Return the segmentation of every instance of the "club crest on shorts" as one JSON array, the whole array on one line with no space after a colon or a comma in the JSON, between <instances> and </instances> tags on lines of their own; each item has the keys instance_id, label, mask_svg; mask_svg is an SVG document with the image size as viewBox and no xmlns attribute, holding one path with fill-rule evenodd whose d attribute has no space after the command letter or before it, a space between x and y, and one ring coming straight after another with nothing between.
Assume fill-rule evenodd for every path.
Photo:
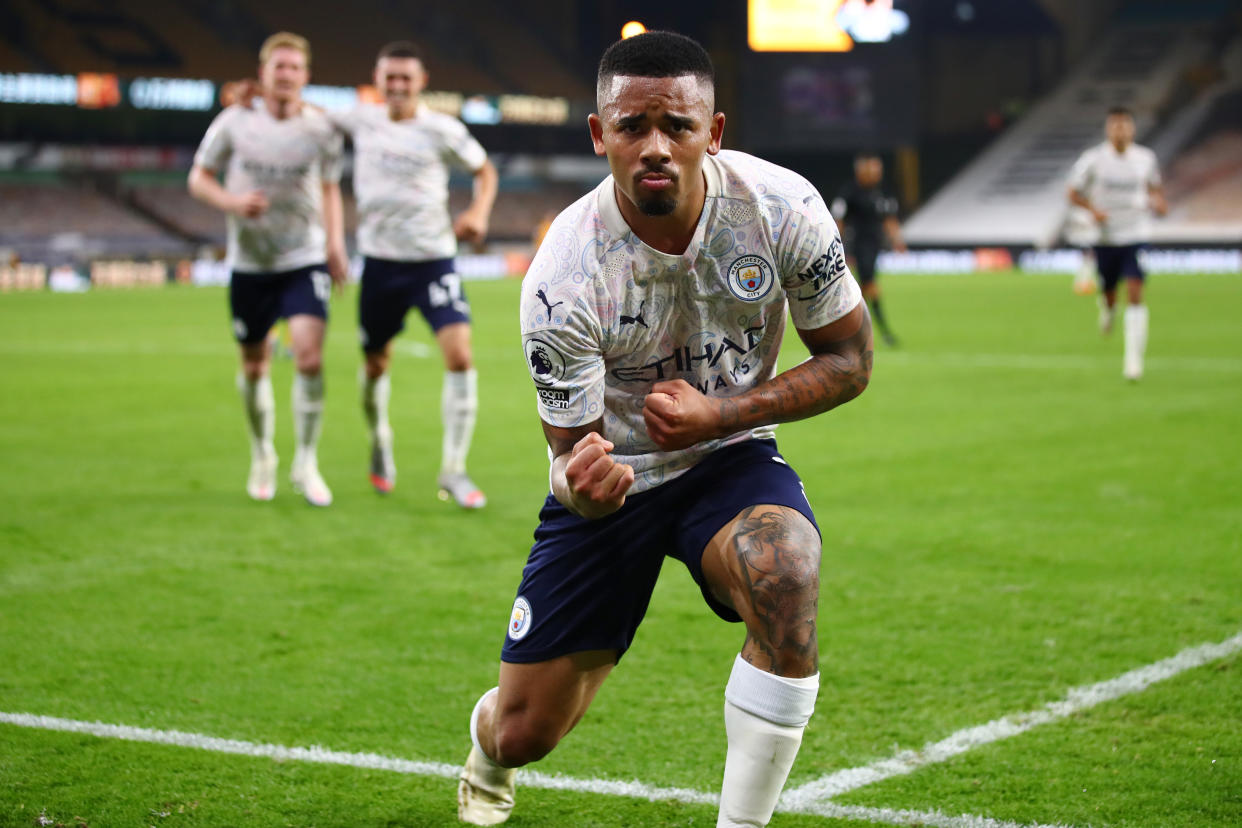
<instances>
[{"instance_id":1,"label":"club crest on shorts","mask_svg":"<svg viewBox=\"0 0 1242 828\"><path fill-rule=\"evenodd\" d=\"M746 255L740 257L730 265L727 277L727 284L730 291L741 300L749 302L758 301L769 293L775 281L773 268L763 257L756 255Z\"/></svg>"},{"instance_id":2,"label":"club crest on shorts","mask_svg":"<svg viewBox=\"0 0 1242 828\"><path fill-rule=\"evenodd\" d=\"M523 596L518 596L515 600L512 610L508 630L508 637L514 641L519 641L526 636L530 629L533 621L533 616L529 602Z\"/></svg>"},{"instance_id":3,"label":"club crest on shorts","mask_svg":"<svg viewBox=\"0 0 1242 828\"><path fill-rule=\"evenodd\" d=\"M562 379L565 373L565 359L557 350L542 340L533 337L525 343L525 350L532 378L538 383L545 384L552 384Z\"/></svg>"}]
</instances>

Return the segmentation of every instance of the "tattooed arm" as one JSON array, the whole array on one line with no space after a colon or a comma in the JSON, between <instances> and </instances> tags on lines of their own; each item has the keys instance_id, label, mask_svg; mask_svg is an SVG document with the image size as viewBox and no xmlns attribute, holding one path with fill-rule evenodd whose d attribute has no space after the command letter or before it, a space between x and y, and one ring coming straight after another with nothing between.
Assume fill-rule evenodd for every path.
<instances>
[{"instance_id":1,"label":"tattooed arm","mask_svg":"<svg viewBox=\"0 0 1242 828\"><path fill-rule=\"evenodd\" d=\"M645 401L644 418L652 440L663 450L675 450L751 428L808 418L847 402L862 393L870 378L873 355L873 343L870 320L865 303L860 301L852 311L822 328L798 331L811 353L811 358L736 397L720 399L703 395L683 380L656 383Z\"/></svg>"}]
</instances>

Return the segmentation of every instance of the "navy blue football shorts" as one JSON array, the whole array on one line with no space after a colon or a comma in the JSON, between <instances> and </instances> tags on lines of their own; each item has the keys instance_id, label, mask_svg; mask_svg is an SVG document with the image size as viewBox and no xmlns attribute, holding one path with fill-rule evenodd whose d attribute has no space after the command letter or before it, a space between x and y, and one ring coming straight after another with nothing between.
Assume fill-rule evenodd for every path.
<instances>
[{"instance_id":1,"label":"navy blue football shorts","mask_svg":"<svg viewBox=\"0 0 1242 828\"><path fill-rule=\"evenodd\" d=\"M469 306L452 258L420 262L398 261L365 257L359 306L360 338L364 352L378 353L403 329L405 316L411 307L417 307L433 331L454 323L470 321Z\"/></svg>"},{"instance_id":2,"label":"navy blue football shorts","mask_svg":"<svg viewBox=\"0 0 1242 828\"><path fill-rule=\"evenodd\" d=\"M1114 290L1122 278L1145 279L1145 275L1138 260L1138 253L1142 245L1107 246L1095 246L1096 264L1103 290L1107 292Z\"/></svg>"},{"instance_id":3,"label":"navy blue football shorts","mask_svg":"<svg viewBox=\"0 0 1242 828\"><path fill-rule=\"evenodd\" d=\"M331 286L331 278L325 265L319 264L288 271L267 273L232 271L229 286L229 300L235 338L241 344L257 344L263 342L277 320L303 314L327 320Z\"/></svg>"},{"instance_id":4,"label":"navy blue football shorts","mask_svg":"<svg viewBox=\"0 0 1242 828\"><path fill-rule=\"evenodd\" d=\"M773 440L749 440L720 449L674 480L628 498L620 510L599 520L586 520L568 511L550 493L546 498L516 598L501 656L506 663L533 663L584 650L616 649L618 661L630 646L645 613L665 556L676 558L687 567L711 609L725 621L740 622L738 614L712 597L700 564L705 547L718 530L749 506L768 504L792 507L817 526L797 473L782 459Z\"/></svg>"}]
</instances>

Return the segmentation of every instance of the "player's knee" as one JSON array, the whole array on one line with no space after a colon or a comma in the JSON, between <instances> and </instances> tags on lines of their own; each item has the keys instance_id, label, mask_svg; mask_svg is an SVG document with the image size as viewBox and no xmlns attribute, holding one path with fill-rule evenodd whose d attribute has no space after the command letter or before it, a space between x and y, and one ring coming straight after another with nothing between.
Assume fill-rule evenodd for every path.
<instances>
[{"instance_id":1,"label":"player's knee","mask_svg":"<svg viewBox=\"0 0 1242 828\"><path fill-rule=\"evenodd\" d=\"M320 374L322 367L322 353L317 349L308 349L297 354L296 359L296 368L298 372L305 375L314 376Z\"/></svg>"},{"instance_id":2,"label":"player's knee","mask_svg":"<svg viewBox=\"0 0 1242 828\"><path fill-rule=\"evenodd\" d=\"M731 545L737 561L736 578L742 586L734 594L740 596L737 602L751 635L771 657L778 672L793 675L814 659L821 551L819 536L811 522L793 508L764 506L751 509L737 520Z\"/></svg>"},{"instance_id":3,"label":"player's knee","mask_svg":"<svg viewBox=\"0 0 1242 828\"><path fill-rule=\"evenodd\" d=\"M743 570L743 580L755 586L780 593L812 589L817 590L821 550L820 538L813 524L797 510L787 507L759 506L740 516L734 526L733 547Z\"/></svg>"},{"instance_id":4,"label":"player's knee","mask_svg":"<svg viewBox=\"0 0 1242 828\"><path fill-rule=\"evenodd\" d=\"M382 353L367 353L365 359L365 372L368 379L374 380L379 378L387 372L388 366L388 358Z\"/></svg>"},{"instance_id":5,"label":"player's knee","mask_svg":"<svg viewBox=\"0 0 1242 828\"><path fill-rule=\"evenodd\" d=\"M532 716L524 715L502 716L496 724L495 735L497 756L494 757L498 763L506 767L518 767L537 761L550 753L560 740L560 730L552 723L541 722Z\"/></svg>"},{"instance_id":6,"label":"player's knee","mask_svg":"<svg viewBox=\"0 0 1242 828\"><path fill-rule=\"evenodd\" d=\"M468 371L472 366L472 354L469 346L446 349L444 354L445 364L448 371L455 372Z\"/></svg>"}]
</instances>

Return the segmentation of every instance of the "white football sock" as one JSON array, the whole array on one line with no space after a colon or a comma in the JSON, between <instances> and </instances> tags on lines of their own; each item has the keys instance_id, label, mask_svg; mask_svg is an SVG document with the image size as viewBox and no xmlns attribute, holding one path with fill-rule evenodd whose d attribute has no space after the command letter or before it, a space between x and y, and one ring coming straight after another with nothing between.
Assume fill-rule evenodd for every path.
<instances>
[{"instance_id":1,"label":"white football sock","mask_svg":"<svg viewBox=\"0 0 1242 828\"><path fill-rule=\"evenodd\" d=\"M274 454L274 427L275 405L270 376L264 375L253 381L240 372L237 376L237 387L244 404L251 443L252 457L268 457Z\"/></svg>"},{"instance_id":2,"label":"white football sock","mask_svg":"<svg viewBox=\"0 0 1242 828\"><path fill-rule=\"evenodd\" d=\"M1127 305L1124 316L1124 328L1125 350L1124 364L1126 376L1136 378L1143 373L1143 362L1148 336L1148 308L1143 304L1135 305Z\"/></svg>"},{"instance_id":3,"label":"white football sock","mask_svg":"<svg viewBox=\"0 0 1242 828\"><path fill-rule=\"evenodd\" d=\"M819 674L803 678L788 678L767 673L748 663L739 655L735 661L725 693L725 720L728 743L717 828L731 828L767 826L800 746L802 735L814 709L819 683Z\"/></svg>"},{"instance_id":4,"label":"white football sock","mask_svg":"<svg viewBox=\"0 0 1242 828\"><path fill-rule=\"evenodd\" d=\"M490 760L490 758L480 745L477 734L477 725L482 706L486 699L490 696L494 696L498 695L499 687L493 687L484 693L479 699L473 709L471 714L469 727L471 740L475 748L482 754Z\"/></svg>"},{"instance_id":5,"label":"white football sock","mask_svg":"<svg viewBox=\"0 0 1242 828\"><path fill-rule=\"evenodd\" d=\"M295 465L305 461L315 459L317 445L320 434L323 406L324 384L322 374L308 375L297 372L294 377L292 388L292 400L295 428L296 448Z\"/></svg>"},{"instance_id":6,"label":"white football sock","mask_svg":"<svg viewBox=\"0 0 1242 828\"><path fill-rule=\"evenodd\" d=\"M442 421L443 429L441 474L460 474L465 472L466 460L472 438L477 412L477 372L473 369L457 372L449 371L445 373L442 391Z\"/></svg>"},{"instance_id":7,"label":"white football sock","mask_svg":"<svg viewBox=\"0 0 1242 828\"><path fill-rule=\"evenodd\" d=\"M377 434L386 432L390 430L388 411L391 389L389 374L385 373L377 378L370 378L363 367L360 371L360 382L362 394L362 403L371 439L375 441Z\"/></svg>"}]
</instances>

